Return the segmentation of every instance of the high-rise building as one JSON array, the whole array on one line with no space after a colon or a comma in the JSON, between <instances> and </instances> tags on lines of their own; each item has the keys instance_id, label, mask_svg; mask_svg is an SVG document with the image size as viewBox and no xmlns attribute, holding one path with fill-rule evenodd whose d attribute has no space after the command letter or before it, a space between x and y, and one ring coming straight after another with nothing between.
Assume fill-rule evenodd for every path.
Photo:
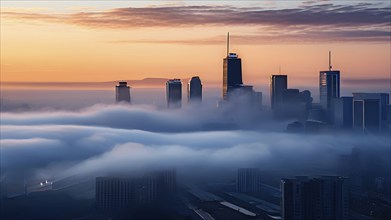
<instances>
[{"instance_id":1,"label":"high-rise building","mask_svg":"<svg viewBox=\"0 0 391 220\"><path fill-rule=\"evenodd\" d=\"M173 80L168 80L166 83L166 91L167 107L170 108L180 108L182 103L181 104L182 98L182 83L180 79L171 79Z\"/></svg>"},{"instance_id":2,"label":"high-rise building","mask_svg":"<svg viewBox=\"0 0 391 220\"><path fill-rule=\"evenodd\" d=\"M357 130L376 132L380 131L381 127L381 114L380 103L378 99L362 99L360 100L354 100L353 109L354 109L353 118L353 128Z\"/></svg>"},{"instance_id":3,"label":"high-rise building","mask_svg":"<svg viewBox=\"0 0 391 220\"><path fill-rule=\"evenodd\" d=\"M157 197L157 182L156 178L151 176L136 179L132 178L108 177L96 177L96 205L99 209L106 210L120 209L129 208L136 205L145 204L155 201Z\"/></svg>"},{"instance_id":4,"label":"high-rise building","mask_svg":"<svg viewBox=\"0 0 391 220\"><path fill-rule=\"evenodd\" d=\"M282 96L282 102L275 106L274 112L274 116L278 118L294 118L304 120L308 119L308 116L312 106L312 99L310 91L306 90L302 91L301 93L299 89L284 89Z\"/></svg>"},{"instance_id":5,"label":"high-rise building","mask_svg":"<svg viewBox=\"0 0 391 220\"><path fill-rule=\"evenodd\" d=\"M343 177L333 176L322 176L313 178L303 177L289 178L285 178L281 180L282 199L281 204L282 218L286 220L317 219L334 219L343 220L349 218L349 205L347 181Z\"/></svg>"},{"instance_id":6,"label":"high-rise building","mask_svg":"<svg viewBox=\"0 0 391 220\"><path fill-rule=\"evenodd\" d=\"M125 81L122 81L118 83L120 84L116 86L116 102L131 102L130 92L130 88Z\"/></svg>"},{"instance_id":7,"label":"high-rise building","mask_svg":"<svg viewBox=\"0 0 391 220\"><path fill-rule=\"evenodd\" d=\"M335 127L345 129L351 129L353 125L353 97L342 97L338 98L332 98L331 101L330 117L330 121Z\"/></svg>"},{"instance_id":8,"label":"high-rise building","mask_svg":"<svg viewBox=\"0 0 391 220\"><path fill-rule=\"evenodd\" d=\"M238 168L237 179L237 191L240 192L259 192L261 189L261 177L260 170L257 168L240 168L239 170Z\"/></svg>"},{"instance_id":9,"label":"high-rise building","mask_svg":"<svg viewBox=\"0 0 391 220\"><path fill-rule=\"evenodd\" d=\"M131 206L133 199L134 201L133 186L131 179L121 178L97 177L96 180L96 206L100 209L107 210L114 209L127 208Z\"/></svg>"},{"instance_id":10,"label":"high-rise building","mask_svg":"<svg viewBox=\"0 0 391 220\"><path fill-rule=\"evenodd\" d=\"M270 92L271 108L273 109L277 106L282 104L283 100L283 94L286 89L287 89L287 75L272 75L270 78Z\"/></svg>"},{"instance_id":11,"label":"high-rise building","mask_svg":"<svg viewBox=\"0 0 391 220\"><path fill-rule=\"evenodd\" d=\"M228 32L227 41L227 56L223 61L223 88L222 95L224 100L228 100L228 94L236 87L242 84L243 84L242 77L242 72L241 59L239 58L238 57L236 53L230 53L229 50L229 34Z\"/></svg>"},{"instance_id":12,"label":"high-rise building","mask_svg":"<svg viewBox=\"0 0 391 220\"><path fill-rule=\"evenodd\" d=\"M320 103L323 109L327 111L329 111L329 110L331 103L331 99L334 98L339 98L340 96L340 71L338 70L332 70L331 61L331 52L329 52L329 70L327 71L320 71L319 80L319 85Z\"/></svg>"},{"instance_id":13,"label":"high-rise building","mask_svg":"<svg viewBox=\"0 0 391 220\"><path fill-rule=\"evenodd\" d=\"M188 102L201 102L202 100L202 84L200 78L197 76L193 76L195 77L192 77L188 84L187 90L188 92Z\"/></svg>"},{"instance_id":14,"label":"high-rise building","mask_svg":"<svg viewBox=\"0 0 391 220\"><path fill-rule=\"evenodd\" d=\"M242 81L242 76L241 59L235 54L237 53L229 53L225 59L224 57L223 68L223 98L224 100L228 100L229 93L236 87L244 83Z\"/></svg>"},{"instance_id":15,"label":"high-rise building","mask_svg":"<svg viewBox=\"0 0 391 220\"><path fill-rule=\"evenodd\" d=\"M329 110L330 104L332 98L339 98L340 96L340 71L333 71L329 70L331 71L321 71L320 74L319 82L320 102L321 105L324 110Z\"/></svg>"},{"instance_id":16,"label":"high-rise building","mask_svg":"<svg viewBox=\"0 0 391 220\"><path fill-rule=\"evenodd\" d=\"M353 127L356 129L366 131L376 132L382 129L383 126L386 126L387 122L387 106L389 103L389 94L385 93L353 93Z\"/></svg>"}]
</instances>

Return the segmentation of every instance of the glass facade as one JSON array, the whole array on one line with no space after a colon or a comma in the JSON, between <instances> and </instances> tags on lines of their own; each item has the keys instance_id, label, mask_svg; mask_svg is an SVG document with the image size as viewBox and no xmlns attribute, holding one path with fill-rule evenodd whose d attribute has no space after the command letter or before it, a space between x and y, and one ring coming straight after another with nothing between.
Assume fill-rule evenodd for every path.
<instances>
[{"instance_id":1,"label":"glass facade","mask_svg":"<svg viewBox=\"0 0 391 220\"><path fill-rule=\"evenodd\" d=\"M191 102L195 101L196 102L201 102L202 100L202 84L200 79L197 75L196 77L191 77L193 78L189 81L187 89L188 95L188 101Z\"/></svg>"},{"instance_id":2,"label":"glass facade","mask_svg":"<svg viewBox=\"0 0 391 220\"><path fill-rule=\"evenodd\" d=\"M340 71L321 71L320 74L319 81L319 85L320 103L323 109L328 110L329 110L332 98L336 98L340 97Z\"/></svg>"},{"instance_id":3,"label":"glass facade","mask_svg":"<svg viewBox=\"0 0 391 220\"><path fill-rule=\"evenodd\" d=\"M239 85L243 84L242 79L242 74L241 59L237 57L237 55L233 53L231 53L224 59L223 64L223 92L222 90L223 99L226 100L228 99L228 92L229 92L235 87Z\"/></svg>"},{"instance_id":4,"label":"glass facade","mask_svg":"<svg viewBox=\"0 0 391 220\"><path fill-rule=\"evenodd\" d=\"M167 107L170 108L179 108L181 107L182 95L182 85L181 80L177 79L172 79L174 80L168 80L166 84L166 91Z\"/></svg>"},{"instance_id":5,"label":"glass facade","mask_svg":"<svg viewBox=\"0 0 391 220\"><path fill-rule=\"evenodd\" d=\"M272 75L270 79L270 93L271 105L272 109L277 105L283 101L283 94L284 92L287 88L287 75Z\"/></svg>"}]
</instances>

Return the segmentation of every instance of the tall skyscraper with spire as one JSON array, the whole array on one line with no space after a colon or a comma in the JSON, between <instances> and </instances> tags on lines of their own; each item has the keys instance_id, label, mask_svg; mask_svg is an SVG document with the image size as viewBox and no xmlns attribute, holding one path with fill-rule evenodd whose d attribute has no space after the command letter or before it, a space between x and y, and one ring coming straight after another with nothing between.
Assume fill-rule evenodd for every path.
<instances>
[{"instance_id":1,"label":"tall skyscraper with spire","mask_svg":"<svg viewBox=\"0 0 391 220\"><path fill-rule=\"evenodd\" d=\"M236 53L230 53L229 50L229 34L228 32L227 39L227 55L223 62L223 88L222 95L224 100L228 100L228 93L232 91L239 86L243 84L242 79L242 72L241 59L239 58L238 57Z\"/></svg>"},{"instance_id":2,"label":"tall skyscraper with spire","mask_svg":"<svg viewBox=\"0 0 391 220\"><path fill-rule=\"evenodd\" d=\"M319 80L320 104L324 110L329 110L332 98L339 98L340 96L340 71L338 70L332 70L331 59L331 53L329 50L329 70L327 71L320 71Z\"/></svg>"}]
</instances>

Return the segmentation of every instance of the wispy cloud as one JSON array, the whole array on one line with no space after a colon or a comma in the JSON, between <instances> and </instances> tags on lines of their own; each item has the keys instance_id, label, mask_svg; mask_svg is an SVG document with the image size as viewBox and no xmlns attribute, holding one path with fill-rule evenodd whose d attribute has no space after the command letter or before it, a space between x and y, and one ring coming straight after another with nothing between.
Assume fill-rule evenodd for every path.
<instances>
[{"instance_id":1,"label":"wispy cloud","mask_svg":"<svg viewBox=\"0 0 391 220\"><path fill-rule=\"evenodd\" d=\"M63 14L55 14L24 11L20 12L3 10L2 16L6 18L71 24L90 28L129 29L150 27L157 28L171 27L178 28L211 26L215 27L228 26L252 26L257 29L262 28L263 32L249 36L240 36L242 42L266 41L271 42L283 39L289 41L322 41L326 40L333 41L390 41L390 6L383 6L367 4L337 5L326 2L319 4L304 4L299 7L288 9L244 8L228 6L168 6L136 8L132 7L124 8L119 8L103 11L91 11ZM192 42L199 44L215 44L220 42L217 38L203 39L194 41L184 40L178 40L172 41L168 40L152 41L142 39L130 41L126 40L119 40L118 42L148 43L152 42L163 43L193 44Z\"/></svg>"}]
</instances>

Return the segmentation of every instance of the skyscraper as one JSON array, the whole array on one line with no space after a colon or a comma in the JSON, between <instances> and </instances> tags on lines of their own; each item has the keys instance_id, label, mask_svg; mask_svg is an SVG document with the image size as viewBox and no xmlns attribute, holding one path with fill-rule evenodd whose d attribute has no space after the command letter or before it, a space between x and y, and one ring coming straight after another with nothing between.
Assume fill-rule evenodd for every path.
<instances>
[{"instance_id":1,"label":"skyscraper","mask_svg":"<svg viewBox=\"0 0 391 220\"><path fill-rule=\"evenodd\" d=\"M387 106L389 103L389 94L385 93L353 93L353 127L357 130L376 132L380 131L382 128L387 126Z\"/></svg>"},{"instance_id":2,"label":"skyscraper","mask_svg":"<svg viewBox=\"0 0 391 220\"><path fill-rule=\"evenodd\" d=\"M287 88L287 75L272 75L270 78L270 92L271 108L273 109L277 106L282 104L283 98L283 94L284 92Z\"/></svg>"},{"instance_id":3,"label":"skyscraper","mask_svg":"<svg viewBox=\"0 0 391 220\"><path fill-rule=\"evenodd\" d=\"M238 168L237 179L237 191L240 192L259 192L261 188L261 177L260 170L257 168L240 168L239 170Z\"/></svg>"},{"instance_id":4,"label":"skyscraper","mask_svg":"<svg viewBox=\"0 0 391 220\"><path fill-rule=\"evenodd\" d=\"M123 178L96 177L96 204L99 209L108 210L112 209L127 208L131 206L134 199L133 192L132 194L133 189L133 185L132 180Z\"/></svg>"},{"instance_id":5,"label":"skyscraper","mask_svg":"<svg viewBox=\"0 0 391 220\"><path fill-rule=\"evenodd\" d=\"M330 120L333 125L338 128L347 129L351 129L353 125L353 97L342 97L338 98L332 98L331 101Z\"/></svg>"},{"instance_id":6,"label":"skyscraper","mask_svg":"<svg viewBox=\"0 0 391 220\"><path fill-rule=\"evenodd\" d=\"M145 204L155 201L157 198L157 181L156 177L150 176L145 176L145 177L134 179L136 178L110 177L96 177L96 190L95 194L96 204L99 209L106 210L129 208L136 205Z\"/></svg>"},{"instance_id":7,"label":"skyscraper","mask_svg":"<svg viewBox=\"0 0 391 220\"><path fill-rule=\"evenodd\" d=\"M131 102L130 92L130 88L131 87L127 86L127 82L123 81L119 82L119 85L116 86L116 102Z\"/></svg>"},{"instance_id":8,"label":"skyscraper","mask_svg":"<svg viewBox=\"0 0 391 220\"><path fill-rule=\"evenodd\" d=\"M328 111L330 107L330 103L332 98L339 98L340 96L340 71L338 70L330 70L332 69L331 62L331 52L329 52L329 70L327 71L320 71L319 80L320 103L323 109L327 111Z\"/></svg>"},{"instance_id":9,"label":"skyscraper","mask_svg":"<svg viewBox=\"0 0 391 220\"><path fill-rule=\"evenodd\" d=\"M202 84L200 78L197 76L193 76L195 77L192 77L188 84L187 90L188 92L188 102L201 102L202 100Z\"/></svg>"},{"instance_id":10,"label":"skyscraper","mask_svg":"<svg viewBox=\"0 0 391 220\"><path fill-rule=\"evenodd\" d=\"M353 99L355 100L374 99L379 100L380 107L381 121L386 121L387 119L387 106L389 103L389 94L387 93L353 93Z\"/></svg>"},{"instance_id":11,"label":"skyscraper","mask_svg":"<svg viewBox=\"0 0 391 220\"><path fill-rule=\"evenodd\" d=\"M166 83L166 91L167 107L170 108L179 108L181 107L182 95L182 83L180 79L171 79L173 80L168 80Z\"/></svg>"},{"instance_id":12,"label":"skyscraper","mask_svg":"<svg viewBox=\"0 0 391 220\"><path fill-rule=\"evenodd\" d=\"M347 182L343 177L333 176L323 176L314 178L302 177L298 177L290 179L286 178L281 180L282 201L281 203L282 207L282 218L286 220L297 219L297 220L306 219L329 219L344 220L349 218L349 204Z\"/></svg>"},{"instance_id":13,"label":"skyscraper","mask_svg":"<svg viewBox=\"0 0 391 220\"><path fill-rule=\"evenodd\" d=\"M229 34L228 32L227 41L227 56L223 61L223 88L222 95L224 100L228 100L228 93L229 93L236 87L242 84L243 84L242 79L242 74L241 59L239 58L238 57L236 53L230 53L229 50Z\"/></svg>"}]
</instances>

